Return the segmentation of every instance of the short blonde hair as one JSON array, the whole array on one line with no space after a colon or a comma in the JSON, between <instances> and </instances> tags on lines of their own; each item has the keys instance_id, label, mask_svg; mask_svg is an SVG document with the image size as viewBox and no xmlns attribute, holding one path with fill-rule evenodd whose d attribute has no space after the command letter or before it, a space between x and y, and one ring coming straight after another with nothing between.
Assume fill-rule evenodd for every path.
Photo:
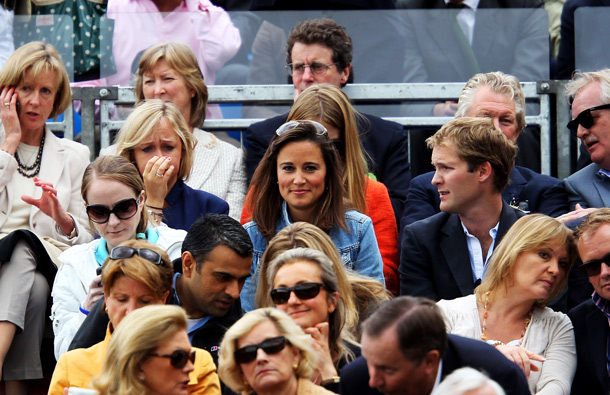
<instances>
[{"instance_id":1,"label":"short blonde hair","mask_svg":"<svg viewBox=\"0 0 610 395\"><path fill-rule=\"evenodd\" d=\"M600 208L585 216L583 220L577 227L574 231L574 236L578 241L583 237L587 237L593 234L602 226L610 223L610 208L604 207L605 208Z\"/></svg>"},{"instance_id":2,"label":"short blonde hair","mask_svg":"<svg viewBox=\"0 0 610 395\"><path fill-rule=\"evenodd\" d=\"M180 139L182 144L181 150L182 156L178 171L178 179L187 179L191 171L193 160L193 154L197 141L193 134L190 131L183 117L178 109L174 104L164 102L159 99L151 99L143 102L130 114L125 123L119 132L116 139L116 146L117 154L126 158L131 162L135 162L134 153L135 147L143 141L159 124L162 120L166 120Z\"/></svg>"},{"instance_id":3,"label":"short blonde hair","mask_svg":"<svg viewBox=\"0 0 610 395\"><path fill-rule=\"evenodd\" d=\"M149 391L143 383L137 379L140 366L166 341L180 331L185 331L187 319L184 310L178 306L162 305L153 305L143 307L133 311L124 318L113 333L100 374L92 379L92 387L101 393L110 395L137 394L144 394Z\"/></svg>"},{"instance_id":4,"label":"short blonde hair","mask_svg":"<svg viewBox=\"0 0 610 395\"><path fill-rule=\"evenodd\" d=\"M607 68L596 71L587 72L575 71L571 80L566 84L565 88L566 96L571 102L578 93L581 90L590 84L594 83L598 83L601 88L600 100L604 103L610 103L610 69Z\"/></svg>"},{"instance_id":5,"label":"short blonde hair","mask_svg":"<svg viewBox=\"0 0 610 395\"><path fill-rule=\"evenodd\" d=\"M531 214L521 218L512 225L495 250L488 265L485 276L480 286L475 289L475 293L480 302L487 292L495 292L503 288L506 289L514 277L514 268L517 261L523 253L554 246L565 246L568 253L568 264L565 270L565 276L547 298L537 301L536 306L543 307L558 295L566 286L568 279L568 275L577 255L576 246L572 231L555 219L542 214Z\"/></svg>"},{"instance_id":6,"label":"short blonde hair","mask_svg":"<svg viewBox=\"0 0 610 395\"><path fill-rule=\"evenodd\" d=\"M185 80L187 87L195 91L194 95L191 99L191 105L189 126L194 128L201 127L205 119L207 102L208 102L208 91L197 59L193 51L185 44L178 42L170 42L156 44L145 51L140 59L136 77L135 91L136 97L136 102L139 103L145 100L143 93L143 78L144 74L151 73L153 69L159 61L163 59L167 61L172 68L181 75Z\"/></svg>"},{"instance_id":7,"label":"short blonde hair","mask_svg":"<svg viewBox=\"0 0 610 395\"><path fill-rule=\"evenodd\" d=\"M57 89L50 118L54 118L63 113L72 101L71 91L69 83L69 78L62 61L57 51L53 45L44 43L40 41L35 41L23 45L12 53L0 71L0 86L4 87L9 86L17 86L24 80L26 72L31 71L31 78L37 79L41 72L49 70L55 73L55 78L57 82Z\"/></svg>"},{"instance_id":8,"label":"short blonde hair","mask_svg":"<svg viewBox=\"0 0 610 395\"><path fill-rule=\"evenodd\" d=\"M153 245L143 240L128 240L118 245L136 248L147 248L159 253L161 256L161 264L157 265L135 254L129 258L119 259L111 259L109 256L104 263L102 271L101 279L103 287L105 293L110 291L118 279L124 276L142 283L152 291L158 299L163 299L164 296L173 289L173 266L166 252Z\"/></svg>"},{"instance_id":9,"label":"short blonde hair","mask_svg":"<svg viewBox=\"0 0 610 395\"><path fill-rule=\"evenodd\" d=\"M220 347L218 374L222 381L234 391L245 395L250 394L255 390L244 380L240 365L235 360L234 355L240 338L248 333L256 326L266 321L272 322L280 334L285 337L289 344L299 350L300 358L295 373L297 377L309 379L316 366L316 355L311 345L311 339L286 313L274 308L260 308L247 313L230 327L225 334Z\"/></svg>"}]
</instances>

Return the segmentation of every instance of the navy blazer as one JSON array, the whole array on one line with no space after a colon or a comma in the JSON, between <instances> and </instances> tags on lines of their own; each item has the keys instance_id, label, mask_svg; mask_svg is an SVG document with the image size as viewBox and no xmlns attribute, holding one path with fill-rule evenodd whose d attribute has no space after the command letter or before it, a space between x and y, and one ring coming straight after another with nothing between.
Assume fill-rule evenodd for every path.
<instances>
[{"instance_id":1,"label":"navy blazer","mask_svg":"<svg viewBox=\"0 0 610 395\"><path fill-rule=\"evenodd\" d=\"M358 122L358 128L364 150L370 157L368 163L370 172L376 176L378 181L386 185L391 200L397 223L404 208L404 203L411 178L410 167L408 160L408 143L407 136L400 124L384 120L372 115L362 114L368 122ZM286 122L288 114L284 114L253 124L247 129L246 138L247 143L246 166L248 177L250 179L263 156L277 128Z\"/></svg>"},{"instance_id":2,"label":"navy blazer","mask_svg":"<svg viewBox=\"0 0 610 395\"><path fill-rule=\"evenodd\" d=\"M586 394L610 394L610 380L606 366L606 346L610 329L608 320L590 299L573 308L568 315L572 321L576 341L577 361L577 368L574 379L571 393L575 395Z\"/></svg>"},{"instance_id":3,"label":"navy blazer","mask_svg":"<svg viewBox=\"0 0 610 395\"><path fill-rule=\"evenodd\" d=\"M437 301L441 299L449 300L468 295L473 293L475 287L466 238L458 215L442 212L409 225L404 228L399 269L401 284L400 295L422 296ZM524 213L511 207L504 201L494 248L498 246L502 238L508 230Z\"/></svg>"},{"instance_id":4,"label":"navy blazer","mask_svg":"<svg viewBox=\"0 0 610 395\"><path fill-rule=\"evenodd\" d=\"M499 383L508 395L523 395L530 394L526 378L520 368L493 347L480 340L471 339L449 334L447 347L442 363L441 380L457 369L464 367L472 367L485 373L492 379ZM369 375L366 361L363 357L359 357L341 370L340 394L350 395L354 394L363 395L374 395L381 393L369 387ZM392 351L399 352L397 349Z\"/></svg>"},{"instance_id":5,"label":"navy blazer","mask_svg":"<svg viewBox=\"0 0 610 395\"><path fill-rule=\"evenodd\" d=\"M534 213L541 213L552 217L556 217L567 212L568 208L567 195L562 181L550 176L542 175L524 167L515 166L510 175L510 181L502 195L504 201L517 204L527 203L527 207L523 209ZM440 212L440 201L437 188L431 182L435 172L430 172L411 179L404 210L399 229L403 229L407 225Z\"/></svg>"}]
</instances>

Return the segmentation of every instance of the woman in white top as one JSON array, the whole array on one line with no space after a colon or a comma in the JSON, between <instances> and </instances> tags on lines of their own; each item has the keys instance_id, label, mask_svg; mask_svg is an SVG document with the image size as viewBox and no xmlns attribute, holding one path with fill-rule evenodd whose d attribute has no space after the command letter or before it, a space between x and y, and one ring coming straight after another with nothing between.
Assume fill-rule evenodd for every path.
<instances>
[{"instance_id":1,"label":"woman in white top","mask_svg":"<svg viewBox=\"0 0 610 395\"><path fill-rule=\"evenodd\" d=\"M208 96L208 92L196 58L192 50L184 44L175 42L157 44L145 51L140 59L136 76L135 91L137 104L145 100L154 98L173 103L180 111L191 131L197 139L191 173L186 183L190 188L202 190L217 196L229 204L231 216L239 221L246 192L247 184L243 151L235 146L220 140L213 134L200 129L205 118ZM115 147L108 147L99 154L115 154Z\"/></svg>"},{"instance_id":2,"label":"woman in white top","mask_svg":"<svg viewBox=\"0 0 610 395\"><path fill-rule=\"evenodd\" d=\"M167 252L171 260L181 257L182 242L186 234L185 230L176 230L164 226L150 227L149 217L144 205L146 195L143 181L136 167L122 156L101 156L88 166L84 173L82 185L82 197L86 203L87 213L94 229L100 238L85 244L73 247L62 253L58 258L62 264L55 278L52 293L53 298L52 315L56 359L67 350L75 334L91 309L103 294L100 274L96 274L96 269L101 268L112 248L129 239L143 239Z\"/></svg>"},{"instance_id":3,"label":"woman in white top","mask_svg":"<svg viewBox=\"0 0 610 395\"><path fill-rule=\"evenodd\" d=\"M443 300L437 302L444 314L448 333L487 341L520 366L528 378L530 392L538 394L569 394L576 367L575 341L572 325L568 317L545 306L564 289L577 252L571 231L555 219L541 214L533 214L521 218L512 226L496 249L489 263L482 284L475 289L475 294L449 301Z\"/></svg>"}]
</instances>

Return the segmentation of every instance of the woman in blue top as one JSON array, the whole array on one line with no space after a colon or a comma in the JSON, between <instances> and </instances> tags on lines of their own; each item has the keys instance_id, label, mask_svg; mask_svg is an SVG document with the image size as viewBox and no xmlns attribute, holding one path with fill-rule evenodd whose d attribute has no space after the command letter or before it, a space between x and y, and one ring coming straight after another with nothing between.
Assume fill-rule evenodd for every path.
<instances>
[{"instance_id":1,"label":"woman in blue top","mask_svg":"<svg viewBox=\"0 0 610 395\"><path fill-rule=\"evenodd\" d=\"M158 224L162 222L175 229L188 230L196 219L209 213L228 214L229 210L228 203L216 196L205 191L193 189L184 183L191 172L194 148L197 142L180 112L174 104L157 99L150 99L137 106L117 135L116 148L117 155L123 156L136 165L144 180L147 193L146 207L154 222Z\"/></svg>"},{"instance_id":2,"label":"woman in blue top","mask_svg":"<svg viewBox=\"0 0 610 395\"><path fill-rule=\"evenodd\" d=\"M53 300L52 315L56 358L66 351L72 339L91 308L96 304L103 294L100 275L96 275L96 269L101 267L112 248L127 240L143 239L167 252L171 260L180 258L182 242L186 234L185 230L175 230L165 226L149 227L149 213L143 208L146 197L144 183L136 167L123 157L109 155L100 157L86 168L83 177L81 192L91 224L100 238L68 249L58 257L61 265L55 278L52 291Z\"/></svg>"},{"instance_id":3,"label":"woman in blue top","mask_svg":"<svg viewBox=\"0 0 610 395\"><path fill-rule=\"evenodd\" d=\"M254 294L258 280L258 265L269 241L283 228L294 222L300 221L312 223L327 232L336 246L346 267L384 282L382 260L378 247L372 223L369 217L349 208L349 202L345 200L343 183L341 162L324 126L314 121L292 121L283 125L278 129L265 154L254 174L251 184L253 190L252 201L248 203L252 209L252 221L244 225L253 242L254 249L252 275L246 282L241 294L242 307L247 311L256 307Z\"/></svg>"}]
</instances>

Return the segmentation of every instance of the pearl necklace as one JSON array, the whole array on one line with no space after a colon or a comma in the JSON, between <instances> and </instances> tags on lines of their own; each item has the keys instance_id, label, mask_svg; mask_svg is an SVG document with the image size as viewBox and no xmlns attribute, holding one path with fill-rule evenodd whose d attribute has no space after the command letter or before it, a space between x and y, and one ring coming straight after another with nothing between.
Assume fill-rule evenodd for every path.
<instances>
[{"instance_id":1,"label":"pearl necklace","mask_svg":"<svg viewBox=\"0 0 610 395\"><path fill-rule=\"evenodd\" d=\"M19 156L18 150L16 150L14 156L17 162L18 166L17 171L23 176L27 178L32 178L38 175L41 167L41 161L45 140L45 134L43 130L43 133L38 152L36 158L34 162L31 166L27 166L22 163Z\"/></svg>"},{"instance_id":2,"label":"pearl necklace","mask_svg":"<svg viewBox=\"0 0 610 395\"><path fill-rule=\"evenodd\" d=\"M488 340L486 333L487 325L486 321L488 317L488 308L490 291L485 293L484 309L483 318L481 339L484 341ZM521 332L521 336L519 340L519 346L521 346L526 331L530 323L533 312L533 305L528 313L524 323L524 327ZM503 345L503 342L498 341L493 345Z\"/></svg>"}]
</instances>

